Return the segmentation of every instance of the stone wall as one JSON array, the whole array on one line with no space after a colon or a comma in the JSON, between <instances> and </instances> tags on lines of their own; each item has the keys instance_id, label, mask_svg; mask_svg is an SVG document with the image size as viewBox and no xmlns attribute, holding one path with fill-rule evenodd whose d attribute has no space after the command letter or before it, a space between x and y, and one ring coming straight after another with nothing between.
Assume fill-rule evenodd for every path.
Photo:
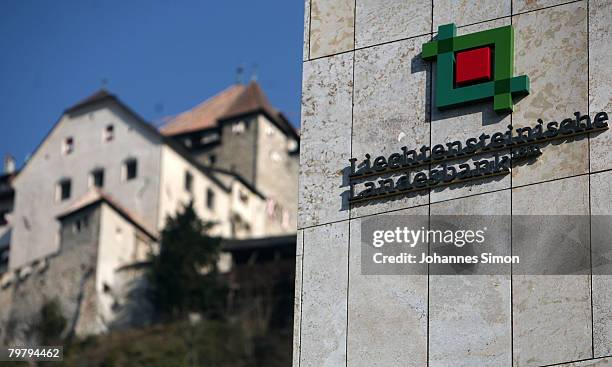
<instances>
[{"instance_id":1,"label":"stone wall","mask_svg":"<svg viewBox=\"0 0 612 367\"><path fill-rule=\"evenodd\" d=\"M612 215L612 158L612 132L607 131L557 144L541 144L542 155L533 163L514 167L510 175L426 191L407 197L373 201L365 205L348 205L347 160L368 153L387 156L405 146L418 148L504 130L509 123L517 127L534 125L538 118L549 121L571 117L576 110L592 116L599 111L612 112L609 88L612 84L612 1L435 0L431 1L379 0L306 0L298 225L294 366L315 366L598 366L611 365L612 345L612 275L553 276L487 275L457 276L421 275L364 276L360 268L360 221L389 214L433 215L438 214L508 215L507 246L516 246L510 215ZM439 25L456 22L458 35L512 24L515 30L515 75L529 75L532 93L516 102L513 114L494 113L491 100L440 112L432 103L435 77L431 65L420 58L421 46L435 37ZM611 247L610 243L590 244Z\"/></svg>"},{"instance_id":2,"label":"stone wall","mask_svg":"<svg viewBox=\"0 0 612 367\"><path fill-rule=\"evenodd\" d=\"M97 203L61 218L60 251L45 258L28 264L16 270L0 275L0 343L7 345L19 345L39 342L37 331L41 318L41 309L48 302L57 301L66 324L62 337L83 336L98 334L109 330L146 325L153 319L153 309L147 297L146 264L148 251L154 246L153 241L117 212L105 203Z\"/></svg>"},{"instance_id":3,"label":"stone wall","mask_svg":"<svg viewBox=\"0 0 612 367\"><path fill-rule=\"evenodd\" d=\"M67 322L65 336L74 334L79 335L93 334L101 331L101 325L98 325L96 295L95 290L95 279L99 229L99 211L89 211L89 225L77 234L73 233L72 223L68 221L62 230L62 237L65 241L60 252L20 268L17 272L8 273L3 276L13 276L12 282L0 288L0 297L2 304L0 311L0 341L6 345L19 345L37 340L36 328L39 321L41 309L46 302L57 300L62 314Z\"/></svg>"},{"instance_id":4,"label":"stone wall","mask_svg":"<svg viewBox=\"0 0 612 367\"><path fill-rule=\"evenodd\" d=\"M211 166L210 157L214 155L216 160L212 166L235 172L240 175L248 182L254 186L256 174L255 170L256 148L259 125L256 116L247 116L247 117L228 120L221 123L219 128L220 138L220 144L213 144L211 148L199 151L194 151L193 153L197 160L205 166ZM236 124L242 125L245 129L241 132L235 132Z\"/></svg>"}]
</instances>

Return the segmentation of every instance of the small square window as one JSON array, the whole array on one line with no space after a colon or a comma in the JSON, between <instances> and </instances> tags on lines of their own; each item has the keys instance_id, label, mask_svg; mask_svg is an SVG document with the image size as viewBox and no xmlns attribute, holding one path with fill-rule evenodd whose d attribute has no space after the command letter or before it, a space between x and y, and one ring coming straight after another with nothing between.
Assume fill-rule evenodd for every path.
<instances>
[{"instance_id":1,"label":"small square window","mask_svg":"<svg viewBox=\"0 0 612 367\"><path fill-rule=\"evenodd\" d=\"M210 165L214 165L216 162L216 155L210 155L209 158Z\"/></svg>"},{"instance_id":2,"label":"small square window","mask_svg":"<svg viewBox=\"0 0 612 367\"><path fill-rule=\"evenodd\" d=\"M68 137L64 140L63 144L62 149L63 154L66 155L71 154L74 150L74 138L72 137Z\"/></svg>"},{"instance_id":3,"label":"small square window","mask_svg":"<svg viewBox=\"0 0 612 367\"><path fill-rule=\"evenodd\" d=\"M270 126L266 126L265 131L266 135L268 136L272 136L274 133L274 128Z\"/></svg>"},{"instance_id":4,"label":"small square window","mask_svg":"<svg viewBox=\"0 0 612 367\"><path fill-rule=\"evenodd\" d=\"M0 250L0 272L2 268L6 269L7 265L8 267L9 255L9 250L7 249L3 249L5 250Z\"/></svg>"},{"instance_id":5,"label":"small square window","mask_svg":"<svg viewBox=\"0 0 612 367\"><path fill-rule=\"evenodd\" d=\"M71 182L68 178L64 180L60 181L57 186L56 193L56 197L57 201L64 201L69 199L71 195Z\"/></svg>"},{"instance_id":6,"label":"small square window","mask_svg":"<svg viewBox=\"0 0 612 367\"><path fill-rule=\"evenodd\" d=\"M239 197L241 201L245 204L248 203L248 197L247 193L241 190L239 192Z\"/></svg>"},{"instance_id":7,"label":"small square window","mask_svg":"<svg viewBox=\"0 0 612 367\"><path fill-rule=\"evenodd\" d=\"M75 234L80 233L85 229L87 228L88 224L88 218L89 217L85 216L75 221L73 227L73 231Z\"/></svg>"},{"instance_id":8,"label":"small square window","mask_svg":"<svg viewBox=\"0 0 612 367\"><path fill-rule=\"evenodd\" d=\"M193 182L193 176L188 170L187 172L186 170L185 175L184 187L187 192L192 192Z\"/></svg>"},{"instance_id":9,"label":"small square window","mask_svg":"<svg viewBox=\"0 0 612 367\"><path fill-rule=\"evenodd\" d=\"M0 226L4 226L4 225L8 224L8 221L6 217L8 213L8 211L1 211L0 214Z\"/></svg>"},{"instance_id":10,"label":"small square window","mask_svg":"<svg viewBox=\"0 0 612 367\"><path fill-rule=\"evenodd\" d=\"M137 163L136 159L128 159L124 164L124 179L127 180L131 180L136 178L137 176Z\"/></svg>"},{"instance_id":11,"label":"small square window","mask_svg":"<svg viewBox=\"0 0 612 367\"><path fill-rule=\"evenodd\" d=\"M245 132L246 126L244 122L242 121L241 121L234 123L232 126L232 132L235 134L241 134Z\"/></svg>"},{"instance_id":12,"label":"small square window","mask_svg":"<svg viewBox=\"0 0 612 367\"><path fill-rule=\"evenodd\" d=\"M90 187L102 188L104 185L104 170L102 169L96 169L91 172L90 181Z\"/></svg>"},{"instance_id":13,"label":"small square window","mask_svg":"<svg viewBox=\"0 0 612 367\"><path fill-rule=\"evenodd\" d=\"M104 141L107 142L112 141L114 138L114 127L112 124L108 124L110 125L107 125L104 131L103 138Z\"/></svg>"},{"instance_id":14,"label":"small square window","mask_svg":"<svg viewBox=\"0 0 612 367\"><path fill-rule=\"evenodd\" d=\"M208 209L213 210L215 205L215 194L213 190L209 188L206 193L206 205Z\"/></svg>"}]
</instances>

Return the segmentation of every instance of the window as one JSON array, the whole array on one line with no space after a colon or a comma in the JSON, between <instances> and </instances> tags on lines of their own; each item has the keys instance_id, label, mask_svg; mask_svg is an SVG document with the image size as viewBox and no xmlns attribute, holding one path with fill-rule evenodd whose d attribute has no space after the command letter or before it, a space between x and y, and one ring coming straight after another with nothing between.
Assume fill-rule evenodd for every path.
<instances>
[{"instance_id":1,"label":"window","mask_svg":"<svg viewBox=\"0 0 612 367\"><path fill-rule=\"evenodd\" d=\"M69 179L65 179L60 181L57 185L56 192L56 201L64 201L69 199L71 195L71 182Z\"/></svg>"},{"instance_id":2,"label":"window","mask_svg":"<svg viewBox=\"0 0 612 367\"><path fill-rule=\"evenodd\" d=\"M245 123L242 121L241 121L234 123L232 126L232 132L235 134L243 134L246 128Z\"/></svg>"},{"instance_id":3,"label":"window","mask_svg":"<svg viewBox=\"0 0 612 367\"><path fill-rule=\"evenodd\" d=\"M62 151L64 155L68 155L72 153L74 150L74 141L73 137L68 137L64 139L64 140L62 148Z\"/></svg>"},{"instance_id":4,"label":"window","mask_svg":"<svg viewBox=\"0 0 612 367\"><path fill-rule=\"evenodd\" d=\"M4 271L8 266L9 256L9 250L7 247L6 249L0 250L0 273Z\"/></svg>"},{"instance_id":5,"label":"window","mask_svg":"<svg viewBox=\"0 0 612 367\"><path fill-rule=\"evenodd\" d=\"M76 234L80 233L85 229L87 228L88 224L88 217L86 216L83 217L74 222L73 227L73 232Z\"/></svg>"},{"instance_id":6,"label":"window","mask_svg":"<svg viewBox=\"0 0 612 367\"><path fill-rule=\"evenodd\" d=\"M104 141L107 142L112 141L114 138L114 127L112 124L108 124L110 125L107 125L104 131L103 138Z\"/></svg>"},{"instance_id":7,"label":"window","mask_svg":"<svg viewBox=\"0 0 612 367\"><path fill-rule=\"evenodd\" d=\"M137 176L137 160L135 159L129 159L125 161L124 166L124 170L123 174L124 180L131 180L136 178Z\"/></svg>"},{"instance_id":8,"label":"window","mask_svg":"<svg viewBox=\"0 0 612 367\"><path fill-rule=\"evenodd\" d=\"M272 136L274 133L274 128L271 126L267 125L265 129L265 132L267 136Z\"/></svg>"},{"instance_id":9,"label":"window","mask_svg":"<svg viewBox=\"0 0 612 367\"><path fill-rule=\"evenodd\" d=\"M239 197L242 203L246 204L248 203L248 194L242 190L240 190L239 193Z\"/></svg>"},{"instance_id":10,"label":"window","mask_svg":"<svg viewBox=\"0 0 612 367\"><path fill-rule=\"evenodd\" d=\"M206 193L206 205L208 209L213 210L214 208L215 202L214 204L215 198L215 194L213 190L209 188Z\"/></svg>"},{"instance_id":11,"label":"window","mask_svg":"<svg viewBox=\"0 0 612 367\"><path fill-rule=\"evenodd\" d=\"M90 179L90 187L102 188L104 185L104 170L102 169L96 169L91 172Z\"/></svg>"},{"instance_id":12,"label":"window","mask_svg":"<svg viewBox=\"0 0 612 367\"><path fill-rule=\"evenodd\" d=\"M216 162L216 155L210 155L209 158L210 165L214 165Z\"/></svg>"},{"instance_id":13,"label":"window","mask_svg":"<svg viewBox=\"0 0 612 367\"><path fill-rule=\"evenodd\" d=\"M199 142L200 145L205 145L219 140L219 134L215 132L207 132L200 135Z\"/></svg>"},{"instance_id":14,"label":"window","mask_svg":"<svg viewBox=\"0 0 612 367\"><path fill-rule=\"evenodd\" d=\"M8 213L8 211L0 211L0 226L4 226L4 225L8 224L7 218L6 217Z\"/></svg>"},{"instance_id":15,"label":"window","mask_svg":"<svg viewBox=\"0 0 612 367\"><path fill-rule=\"evenodd\" d=\"M185 177L184 186L185 190L189 192L192 192L193 180L193 175L188 171L185 172Z\"/></svg>"}]
</instances>

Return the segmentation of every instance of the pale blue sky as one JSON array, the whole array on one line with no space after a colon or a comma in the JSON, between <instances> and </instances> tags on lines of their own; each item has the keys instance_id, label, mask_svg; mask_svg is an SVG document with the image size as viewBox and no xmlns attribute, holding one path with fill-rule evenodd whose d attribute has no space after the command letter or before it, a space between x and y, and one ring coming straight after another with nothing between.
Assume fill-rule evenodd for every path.
<instances>
[{"instance_id":1,"label":"pale blue sky","mask_svg":"<svg viewBox=\"0 0 612 367\"><path fill-rule=\"evenodd\" d=\"M13 154L21 164L27 154L32 152L66 108L100 88L104 79L108 79L107 88L149 121L159 121L163 116L175 114L191 107L235 82L236 69L240 64L245 66L245 80L249 79L256 64L258 80L274 105L285 113L295 125L299 125L302 56L303 18L303 0L270 0L258 1L234 0L214 1L206 0L194 1L144 0L116 1L78 0L64 1L2 0L0 5L0 116L2 127L0 138L0 154Z\"/></svg>"}]
</instances>

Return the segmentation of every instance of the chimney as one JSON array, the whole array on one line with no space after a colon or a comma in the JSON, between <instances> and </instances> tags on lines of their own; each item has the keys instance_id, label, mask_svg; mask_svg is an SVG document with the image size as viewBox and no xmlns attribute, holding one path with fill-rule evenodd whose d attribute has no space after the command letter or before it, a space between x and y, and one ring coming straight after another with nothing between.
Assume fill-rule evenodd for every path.
<instances>
[{"instance_id":1,"label":"chimney","mask_svg":"<svg viewBox=\"0 0 612 367\"><path fill-rule=\"evenodd\" d=\"M9 155L5 155L4 160L4 173L7 174L11 174L15 173L16 168L16 164L15 159L13 156Z\"/></svg>"}]
</instances>

